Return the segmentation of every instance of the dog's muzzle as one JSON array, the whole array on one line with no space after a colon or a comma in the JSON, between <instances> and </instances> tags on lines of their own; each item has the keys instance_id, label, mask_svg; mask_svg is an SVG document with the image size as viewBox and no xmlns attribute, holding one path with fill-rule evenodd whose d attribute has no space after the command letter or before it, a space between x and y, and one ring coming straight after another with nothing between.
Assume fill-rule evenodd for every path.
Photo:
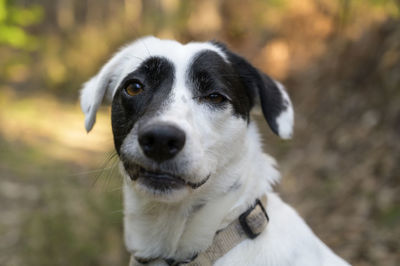
<instances>
[{"instance_id":1,"label":"dog's muzzle","mask_svg":"<svg viewBox=\"0 0 400 266\"><path fill-rule=\"evenodd\" d=\"M123 159L125 169L132 180L137 182L146 187L157 191L162 192L181 189L187 186L196 189L205 183L209 178L209 176L204 177L200 182L194 183L185 180L187 179L173 172L163 170L164 167L156 167L157 165L168 164L168 161L174 159L184 147L186 140L186 136L184 131L175 125L166 123L158 123L146 125L138 129L138 142L143 153L150 162L151 167L146 167L146 165L137 164L132 162L127 158Z\"/></svg>"}]
</instances>

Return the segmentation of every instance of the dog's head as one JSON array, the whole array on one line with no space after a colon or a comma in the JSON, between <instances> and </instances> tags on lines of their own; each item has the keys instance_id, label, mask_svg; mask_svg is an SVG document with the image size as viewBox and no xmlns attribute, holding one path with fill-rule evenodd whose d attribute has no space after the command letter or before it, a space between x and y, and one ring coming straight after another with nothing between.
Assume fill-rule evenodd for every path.
<instances>
[{"instance_id":1,"label":"dog's head","mask_svg":"<svg viewBox=\"0 0 400 266\"><path fill-rule=\"evenodd\" d=\"M290 100L282 85L276 82L256 69L244 59L230 51L220 43L213 42L181 44L177 42L149 37L138 40L121 50L103 67L99 73L85 84L81 94L81 106L86 116L85 121L86 130L90 131L94 124L97 110L105 97L112 102L112 125L115 148L123 165L122 170L132 181L133 188L142 194L164 201L178 201L197 190L216 176L231 161L239 157L244 151L246 143L246 134L250 119L250 112L255 104L260 104L265 118L273 132L283 138L289 138L292 132L293 120L293 112Z\"/></svg>"}]
</instances>

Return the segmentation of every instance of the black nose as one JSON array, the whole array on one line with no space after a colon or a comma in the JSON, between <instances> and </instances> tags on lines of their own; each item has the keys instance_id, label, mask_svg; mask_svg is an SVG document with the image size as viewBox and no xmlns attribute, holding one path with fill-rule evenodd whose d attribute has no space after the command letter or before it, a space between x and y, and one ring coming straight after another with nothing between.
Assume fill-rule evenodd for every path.
<instances>
[{"instance_id":1,"label":"black nose","mask_svg":"<svg viewBox=\"0 0 400 266\"><path fill-rule=\"evenodd\" d=\"M139 130L139 135L138 137L139 143L145 155L150 158L158 162L161 162L172 158L181 151L185 143L185 133L180 129L175 126L167 124L156 124L152 125L146 126L144 128Z\"/></svg>"}]
</instances>

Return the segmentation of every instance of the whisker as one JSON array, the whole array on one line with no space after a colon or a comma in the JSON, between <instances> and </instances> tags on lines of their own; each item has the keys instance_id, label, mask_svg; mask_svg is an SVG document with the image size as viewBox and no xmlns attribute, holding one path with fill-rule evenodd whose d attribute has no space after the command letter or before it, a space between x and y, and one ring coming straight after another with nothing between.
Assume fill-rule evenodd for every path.
<instances>
[{"instance_id":1,"label":"whisker","mask_svg":"<svg viewBox=\"0 0 400 266\"><path fill-rule=\"evenodd\" d=\"M112 172L112 171L115 167L115 165L119 162L114 162L111 167L104 167L99 170L101 170L96 176L93 183L92 182L92 187L94 187L98 180L105 172L105 170L111 170L108 172ZM117 154L115 151L112 151L106 158L103 163L103 166L105 166L109 164L112 160L116 158Z\"/></svg>"},{"instance_id":2,"label":"whisker","mask_svg":"<svg viewBox=\"0 0 400 266\"><path fill-rule=\"evenodd\" d=\"M103 181L102 189L103 191L107 191L107 187L109 187L111 181L113 176L115 176L115 169L117 168L116 166L118 165L118 161L115 161L112 166L110 171L104 172L103 178L104 182Z\"/></svg>"},{"instance_id":3,"label":"whisker","mask_svg":"<svg viewBox=\"0 0 400 266\"><path fill-rule=\"evenodd\" d=\"M145 43L145 42L140 39L139 41L140 41L145 48L145 49L147 52L148 56L151 56L151 54L148 49L148 48Z\"/></svg>"},{"instance_id":4,"label":"whisker","mask_svg":"<svg viewBox=\"0 0 400 266\"><path fill-rule=\"evenodd\" d=\"M110 214L112 214L123 213L123 209L118 209L120 210L115 210L110 212Z\"/></svg>"},{"instance_id":5,"label":"whisker","mask_svg":"<svg viewBox=\"0 0 400 266\"><path fill-rule=\"evenodd\" d=\"M66 175L66 177L70 177L77 176L85 175L99 172L106 170L112 169L114 167L104 167L106 168L101 168L92 170L77 172L77 173Z\"/></svg>"}]
</instances>

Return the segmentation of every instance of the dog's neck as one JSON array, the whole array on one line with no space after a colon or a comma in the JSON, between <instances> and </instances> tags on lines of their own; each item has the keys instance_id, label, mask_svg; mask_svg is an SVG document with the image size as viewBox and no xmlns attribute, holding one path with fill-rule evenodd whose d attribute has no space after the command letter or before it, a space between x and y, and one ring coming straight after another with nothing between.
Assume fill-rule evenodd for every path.
<instances>
[{"instance_id":1,"label":"dog's neck","mask_svg":"<svg viewBox=\"0 0 400 266\"><path fill-rule=\"evenodd\" d=\"M224 167L215 175L223 175L230 178L211 179L201 189L207 190L207 195L198 192L199 197L193 196L191 200L173 204L153 201L136 193L129 187L127 178L124 185L125 231L125 241L129 251L142 258L163 258L186 259L205 249L211 244L216 231L223 228L235 219L253 203L255 199L271 189L271 185L279 179L279 174L275 168L275 161L262 152L256 125L250 124L243 153L239 153ZM218 184L216 180L221 181L225 184Z\"/></svg>"}]
</instances>

